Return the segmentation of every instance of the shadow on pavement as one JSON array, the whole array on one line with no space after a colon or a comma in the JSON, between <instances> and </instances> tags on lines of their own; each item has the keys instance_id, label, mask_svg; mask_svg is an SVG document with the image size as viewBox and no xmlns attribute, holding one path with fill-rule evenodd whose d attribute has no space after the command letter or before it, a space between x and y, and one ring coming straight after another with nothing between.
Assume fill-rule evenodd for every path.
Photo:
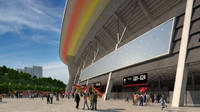
<instances>
[{"instance_id":1,"label":"shadow on pavement","mask_svg":"<svg viewBox=\"0 0 200 112\"><path fill-rule=\"evenodd\" d=\"M0 104L4 104L8 102L5 101L1 101L3 102L0 102Z\"/></svg>"},{"instance_id":2,"label":"shadow on pavement","mask_svg":"<svg viewBox=\"0 0 200 112\"><path fill-rule=\"evenodd\" d=\"M194 105L192 106L183 106L186 107L200 107L200 105Z\"/></svg>"},{"instance_id":3,"label":"shadow on pavement","mask_svg":"<svg viewBox=\"0 0 200 112\"><path fill-rule=\"evenodd\" d=\"M101 112L121 112L125 110L126 109L120 108L115 108L111 109L99 109L96 111Z\"/></svg>"}]
</instances>

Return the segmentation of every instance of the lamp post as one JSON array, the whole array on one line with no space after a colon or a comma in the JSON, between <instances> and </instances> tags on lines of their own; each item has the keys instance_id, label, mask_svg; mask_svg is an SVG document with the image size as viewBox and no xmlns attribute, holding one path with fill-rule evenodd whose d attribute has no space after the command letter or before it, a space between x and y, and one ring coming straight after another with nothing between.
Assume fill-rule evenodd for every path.
<instances>
[{"instance_id":1,"label":"lamp post","mask_svg":"<svg viewBox=\"0 0 200 112\"><path fill-rule=\"evenodd\" d=\"M11 82L9 82L8 85L9 85L8 90L9 96L12 96L10 95L11 91L10 93L11 89Z\"/></svg>"}]
</instances>

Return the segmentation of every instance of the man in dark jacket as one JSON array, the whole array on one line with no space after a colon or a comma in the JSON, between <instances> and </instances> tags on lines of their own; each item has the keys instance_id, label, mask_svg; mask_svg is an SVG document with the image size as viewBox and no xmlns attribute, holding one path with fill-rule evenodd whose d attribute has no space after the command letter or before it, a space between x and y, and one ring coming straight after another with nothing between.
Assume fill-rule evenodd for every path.
<instances>
[{"instance_id":1,"label":"man in dark jacket","mask_svg":"<svg viewBox=\"0 0 200 112\"><path fill-rule=\"evenodd\" d=\"M47 104L51 103L50 102L50 95L48 93L47 98Z\"/></svg>"},{"instance_id":2,"label":"man in dark jacket","mask_svg":"<svg viewBox=\"0 0 200 112\"><path fill-rule=\"evenodd\" d=\"M93 95L92 99L93 105L91 110L97 110L97 99L98 97L96 92L94 92Z\"/></svg>"},{"instance_id":3,"label":"man in dark jacket","mask_svg":"<svg viewBox=\"0 0 200 112\"><path fill-rule=\"evenodd\" d=\"M79 107L80 97L78 93L75 94L75 99L74 99L76 103L76 107L78 110Z\"/></svg>"},{"instance_id":4,"label":"man in dark jacket","mask_svg":"<svg viewBox=\"0 0 200 112\"><path fill-rule=\"evenodd\" d=\"M138 105L143 106L144 98L144 96L142 95L140 95L140 104Z\"/></svg>"}]
</instances>

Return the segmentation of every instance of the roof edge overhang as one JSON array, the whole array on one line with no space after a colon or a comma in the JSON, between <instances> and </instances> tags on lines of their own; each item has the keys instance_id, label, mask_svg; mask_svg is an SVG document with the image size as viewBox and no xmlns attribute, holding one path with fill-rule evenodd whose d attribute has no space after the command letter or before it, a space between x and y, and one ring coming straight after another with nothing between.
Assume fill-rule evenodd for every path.
<instances>
[{"instance_id":1,"label":"roof edge overhang","mask_svg":"<svg viewBox=\"0 0 200 112\"><path fill-rule=\"evenodd\" d=\"M83 41L86 37L87 34L95 23L98 18L101 14L110 1L111 0L68 0L67 4L66 2L65 8L62 25L60 41L59 52L60 57L63 62L63 63L67 64L72 62L73 61L73 57L75 57L79 48L80 48Z\"/></svg>"}]
</instances>

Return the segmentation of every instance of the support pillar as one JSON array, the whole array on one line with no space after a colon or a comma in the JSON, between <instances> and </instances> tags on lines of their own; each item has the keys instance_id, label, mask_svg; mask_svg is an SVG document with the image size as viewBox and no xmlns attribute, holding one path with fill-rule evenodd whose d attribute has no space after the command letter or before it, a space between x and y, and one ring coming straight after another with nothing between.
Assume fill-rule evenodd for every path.
<instances>
[{"instance_id":1,"label":"support pillar","mask_svg":"<svg viewBox=\"0 0 200 112\"><path fill-rule=\"evenodd\" d=\"M97 56L98 56L99 50L99 48L97 48L97 49L94 53L94 57L93 58L92 63L93 65L95 61Z\"/></svg>"},{"instance_id":2,"label":"support pillar","mask_svg":"<svg viewBox=\"0 0 200 112\"><path fill-rule=\"evenodd\" d=\"M198 99L197 96L196 92L195 91L195 73L193 72L191 72L192 77L191 78L191 84L192 82L191 86L192 84L192 89L190 93L191 93L192 99L192 103L195 104L196 103L196 99Z\"/></svg>"},{"instance_id":3,"label":"support pillar","mask_svg":"<svg viewBox=\"0 0 200 112\"><path fill-rule=\"evenodd\" d=\"M113 80L111 80L112 74L112 72L110 72L108 78L106 89L104 96L104 100L108 100L109 98L110 93L111 93L113 82Z\"/></svg>"},{"instance_id":4,"label":"support pillar","mask_svg":"<svg viewBox=\"0 0 200 112\"><path fill-rule=\"evenodd\" d=\"M78 83L80 75L81 68L80 66L77 70L77 72L75 76L74 82L74 86L75 85Z\"/></svg>"},{"instance_id":5,"label":"support pillar","mask_svg":"<svg viewBox=\"0 0 200 112\"><path fill-rule=\"evenodd\" d=\"M191 73L192 77L191 76L192 80L191 78L192 82L192 91L195 91L195 73Z\"/></svg>"},{"instance_id":6,"label":"support pillar","mask_svg":"<svg viewBox=\"0 0 200 112\"><path fill-rule=\"evenodd\" d=\"M159 94L161 91L161 80L159 79L161 79L159 75L158 87Z\"/></svg>"},{"instance_id":7,"label":"support pillar","mask_svg":"<svg viewBox=\"0 0 200 112\"><path fill-rule=\"evenodd\" d=\"M68 84L66 90L67 93L71 93L73 84L72 76L69 76Z\"/></svg>"},{"instance_id":8,"label":"support pillar","mask_svg":"<svg viewBox=\"0 0 200 112\"><path fill-rule=\"evenodd\" d=\"M192 12L194 0L187 0L186 7L185 15L184 19L183 30L182 35L180 48L179 53L178 63L177 68L176 77L175 81L174 90L172 102L172 107L179 107L184 106L184 95L186 91L187 80L188 70L188 65L184 62L186 62L187 53L187 49L189 38L190 26L191 22Z\"/></svg>"},{"instance_id":9,"label":"support pillar","mask_svg":"<svg viewBox=\"0 0 200 112\"><path fill-rule=\"evenodd\" d=\"M87 87L89 84L89 79L87 79L86 84Z\"/></svg>"},{"instance_id":10,"label":"support pillar","mask_svg":"<svg viewBox=\"0 0 200 112\"><path fill-rule=\"evenodd\" d=\"M104 96L104 100L110 99L109 98L109 96L111 92L113 84L113 80L111 80L112 74L112 70L109 74L107 83L106 90ZM120 37L119 31L117 34L117 42L115 48L115 52L117 50L120 43L121 42L124 35L127 29L127 26L125 26L125 27Z\"/></svg>"}]
</instances>

